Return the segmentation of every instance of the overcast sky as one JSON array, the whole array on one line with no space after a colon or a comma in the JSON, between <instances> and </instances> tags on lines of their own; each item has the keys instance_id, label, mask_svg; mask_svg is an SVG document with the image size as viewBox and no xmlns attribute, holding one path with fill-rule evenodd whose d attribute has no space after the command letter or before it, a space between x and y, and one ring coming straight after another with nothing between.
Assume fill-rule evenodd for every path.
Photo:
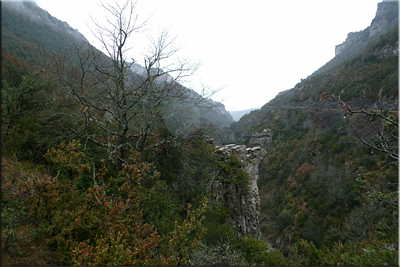
<instances>
[{"instance_id":1,"label":"overcast sky","mask_svg":"<svg viewBox=\"0 0 400 267\"><path fill-rule=\"evenodd\" d=\"M376 13L378 0L264 0L252 1L204 0L200 1L188 0L140 0L137 7L140 20L144 20L151 16L147 29L141 36L152 35L162 27L170 28L170 36L177 36L176 43L181 49L180 55L201 63L201 67L185 86L200 92L202 83L212 88L224 88L213 99L222 102L229 111L261 107L274 97L281 91L293 88L300 80L305 78L334 57L335 45L340 44L346 39L348 33L362 30L369 26ZM77 29L95 46L94 38L88 28L87 23L90 27L90 15L97 17L98 9L95 1L83 0L37 0L38 5L60 20L65 21L73 28ZM141 41L137 41L133 56L140 64ZM138 34L136 40L141 40Z\"/></svg>"}]
</instances>

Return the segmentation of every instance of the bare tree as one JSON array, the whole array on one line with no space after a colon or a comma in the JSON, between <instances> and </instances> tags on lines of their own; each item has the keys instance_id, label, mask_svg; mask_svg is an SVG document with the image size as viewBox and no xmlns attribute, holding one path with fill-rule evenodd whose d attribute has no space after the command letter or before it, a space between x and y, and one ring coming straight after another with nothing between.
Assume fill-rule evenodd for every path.
<instances>
[{"instance_id":1,"label":"bare tree","mask_svg":"<svg viewBox=\"0 0 400 267\"><path fill-rule=\"evenodd\" d=\"M389 166L397 166L391 170L398 173L398 111L394 111L384 110L382 106L378 109L369 108L364 106L353 107L349 105L340 98L340 94L336 97L324 93L321 97L322 101L328 99L339 101L342 105L342 112L348 122L346 126L353 134L353 136L362 146L367 147L371 154L375 153L380 154L380 162L377 163L379 169L363 173L357 170L351 173L356 177L362 202L362 206L358 209L354 210L346 220L347 226L351 228L351 231L357 241L354 250L356 250L359 241L365 239L378 249L386 249L398 252L398 182L390 181L385 175L385 171L391 171ZM381 242L377 242L370 236L377 230L385 234L385 238ZM379 177L380 173L384 175L372 183L369 183L365 180L375 175ZM351 165L348 169L351 171Z\"/></svg>"},{"instance_id":2,"label":"bare tree","mask_svg":"<svg viewBox=\"0 0 400 267\"><path fill-rule=\"evenodd\" d=\"M156 38L150 39L150 43L144 57L144 67L139 66L134 59L128 60L129 42L134 34L143 29L147 21L139 23L138 17L135 13L136 2L128 1L123 3L116 1L112 4L102 2L101 6L107 14L104 25L94 20L96 27L95 34L102 46L103 53L89 45L75 45L75 59L73 60L58 56L52 58L49 67L61 88L79 104L82 121L80 127L71 130L75 133L97 144L107 148L111 156L117 158L120 163L126 161L130 150L142 151L169 140L158 140L155 130L162 124L165 117L174 115L165 112L169 105L181 101L185 101L194 95L178 82L191 75L198 68L198 64L193 64L188 61L175 59L179 49L174 47L175 38L170 38L167 30L163 30ZM131 71L134 67L139 68L138 72Z\"/></svg>"},{"instance_id":3,"label":"bare tree","mask_svg":"<svg viewBox=\"0 0 400 267\"><path fill-rule=\"evenodd\" d=\"M328 99L338 100L342 105L342 112L345 118L349 118L346 128L350 129L354 136L363 146L371 149L371 153L378 152L383 153L386 157L385 162L387 163L375 173L391 165L395 165L398 166L399 157L398 156L398 113L386 111L381 106L379 109L375 109L361 106L355 107L349 105L340 99L340 93L338 97L330 96L326 93L321 95L321 101ZM362 122L363 125L368 125L365 127L357 126L357 122ZM359 176L372 174L370 173L366 174L359 174ZM363 131L362 127L367 129Z\"/></svg>"}]
</instances>

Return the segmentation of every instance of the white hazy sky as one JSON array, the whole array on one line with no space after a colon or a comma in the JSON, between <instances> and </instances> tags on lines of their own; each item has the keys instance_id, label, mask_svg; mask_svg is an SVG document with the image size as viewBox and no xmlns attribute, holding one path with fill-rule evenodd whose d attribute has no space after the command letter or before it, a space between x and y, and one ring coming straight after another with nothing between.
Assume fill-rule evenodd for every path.
<instances>
[{"instance_id":1,"label":"white hazy sky","mask_svg":"<svg viewBox=\"0 0 400 267\"><path fill-rule=\"evenodd\" d=\"M177 36L176 43L180 48L181 57L188 57L195 61L201 62L201 67L186 85L199 92L202 83L212 88L224 88L213 99L222 102L229 111L260 107L272 99L281 91L293 88L298 83L334 57L335 45L340 44L346 39L349 32L361 31L369 26L376 13L378 0L264 0L252 1L204 0L200 1L190 0L138 0L139 21L151 17L146 30L142 35L150 35L162 27L169 27L171 36ZM60 20L65 21L73 28L78 29L92 44L96 45L88 26L91 20L89 14L96 17L99 10L95 1L87 0L37 0L38 5ZM140 62L140 52L133 55ZM142 51L138 40L137 51Z\"/></svg>"}]
</instances>

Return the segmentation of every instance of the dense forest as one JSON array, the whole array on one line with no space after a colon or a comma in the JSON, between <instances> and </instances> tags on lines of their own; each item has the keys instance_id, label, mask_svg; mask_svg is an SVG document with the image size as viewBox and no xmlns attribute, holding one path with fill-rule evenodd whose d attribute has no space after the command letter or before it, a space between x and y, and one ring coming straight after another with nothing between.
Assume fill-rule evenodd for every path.
<instances>
[{"instance_id":1,"label":"dense forest","mask_svg":"<svg viewBox=\"0 0 400 267\"><path fill-rule=\"evenodd\" d=\"M188 62L163 65L174 51L167 32L162 32L140 68L126 58L126 40L142 25L125 23L135 16L135 4L129 1L120 6L104 6L115 20L110 43L106 35L100 38L106 49L101 51L89 45L84 37L31 2L2 3L2 260L2 265L243 265L275 266L312 265L356 265L393 266L398 264L398 2L379 2L377 15L370 27L359 33L360 42L353 44L348 40L347 49L293 88L278 95L259 110L252 111L235 123L223 106L182 86L179 81L197 68ZM378 23L386 25L378 35L372 36L370 29ZM105 31L106 25L96 25Z\"/></svg>"}]
</instances>

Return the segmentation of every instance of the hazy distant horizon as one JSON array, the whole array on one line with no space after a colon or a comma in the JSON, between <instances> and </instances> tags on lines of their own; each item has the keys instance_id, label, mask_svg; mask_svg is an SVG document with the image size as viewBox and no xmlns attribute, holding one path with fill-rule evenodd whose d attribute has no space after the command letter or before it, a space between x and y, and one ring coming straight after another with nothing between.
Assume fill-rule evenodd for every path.
<instances>
[{"instance_id":1,"label":"hazy distant horizon","mask_svg":"<svg viewBox=\"0 0 400 267\"><path fill-rule=\"evenodd\" d=\"M140 20L151 17L147 31L136 35L133 43L137 49L133 50L132 58L142 59L140 52L144 46L145 35L154 35L156 31L163 27L170 28L171 36L177 36L177 44L181 49L181 56L190 58L194 61L201 61L202 67L184 86L199 92L203 83L211 88L225 88L212 98L223 103L227 110L240 111L262 106L275 97L279 92L292 88L302 79L306 78L334 57L335 46L344 42L350 32L362 31L369 26L376 13L378 0L316 1L291 1L287 0L275 1L271 0L259 1L181 1L139 0L137 8ZM96 17L100 14L94 0L77 1L55 0L40 0L35 2L52 15L66 22L85 36L94 46L99 46L85 23L90 24L89 13Z\"/></svg>"}]
</instances>

